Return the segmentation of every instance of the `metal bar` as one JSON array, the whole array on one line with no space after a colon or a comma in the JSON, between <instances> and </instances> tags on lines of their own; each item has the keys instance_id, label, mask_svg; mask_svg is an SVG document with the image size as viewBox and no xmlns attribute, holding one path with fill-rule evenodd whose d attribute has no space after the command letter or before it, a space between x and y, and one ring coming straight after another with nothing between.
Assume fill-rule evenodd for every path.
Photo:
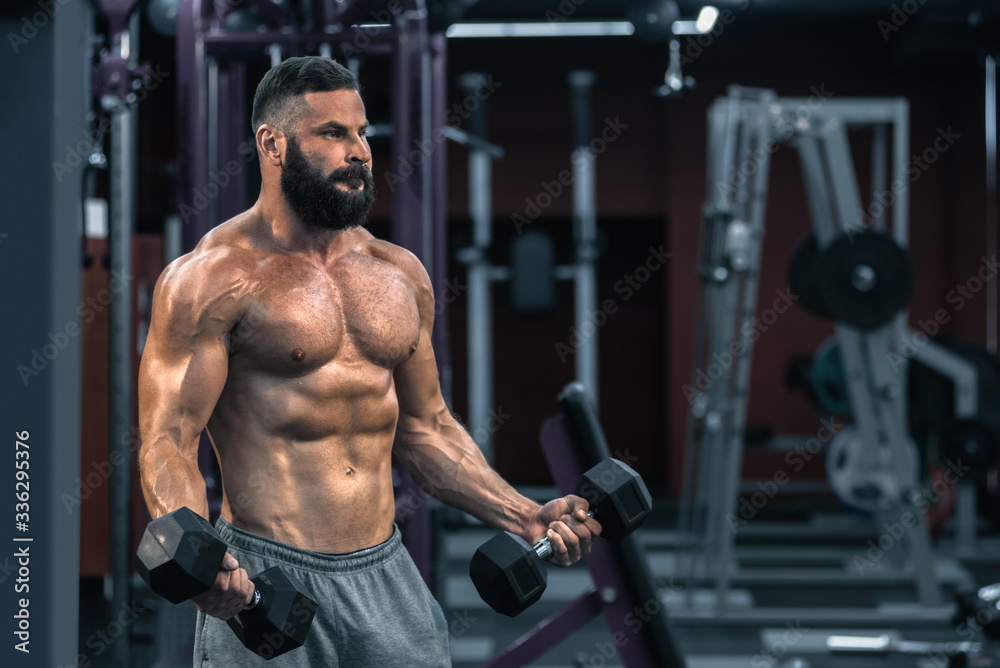
<instances>
[{"instance_id":1,"label":"metal bar","mask_svg":"<svg viewBox=\"0 0 1000 668\"><path fill-rule=\"evenodd\" d=\"M217 174L219 167L219 150L222 139L219 134L219 100L220 96L219 67L217 57L210 55L206 57L207 73L207 132L209 139L207 150L207 164L205 188L205 194L207 201L209 224L213 227L217 226L221 220L219 214L219 194L217 190L212 190L216 195L209 197L209 188L212 173Z\"/></svg>"},{"instance_id":2,"label":"metal bar","mask_svg":"<svg viewBox=\"0 0 1000 668\"><path fill-rule=\"evenodd\" d=\"M575 353L576 378L585 386L595 407L599 407L598 341L599 337L597 327L588 321L588 317L596 308L597 296L595 268L597 231L596 214L596 192L595 157L589 147L590 135L590 90L597 78L592 72L574 71L568 77L573 95L573 112L575 124L575 146L572 158L574 176L573 183L573 212L576 255L576 279L574 283L574 316L576 331L581 332L581 341ZM582 332L593 332L584 337Z\"/></svg>"},{"instance_id":3,"label":"metal bar","mask_svg":"<svg viewBox=\"0 0 1000 668\"><path fill-rule=\"evenodd\" d=\"M117 112L113 117L110 157L110 203L109 242L110 270L112 275L131 276L131 252L134 215L136 136L136 111ZM120 461L132 462L131 440L122 436L130 433L132 410L132 358L133 354L131 284L112 301L109 307L110 323L109 344L110 386L109 390L110 418L109 428L111 456ZM126 465L117 467L112 476L111 499L111 571L113 583L112 611L128 605L130 564L130 533L131 467ZM130 667L129 643L121 642L114 645L115 666Z\"/></svg>"},{"instance_id":4,"label":"metal bar","mask_svg":"<svg viewBox=\"0 0 1000 668\"><path fill-rule=\"evenodd\" d=\"M110 146L109 245L110 273L127 279L132 276L132 241L135 217L135 197L137 181L137 111L126 107L113 112ZM109 453L113 460L132 463L131 439L122 437L132 433L133 356L135 352L132 327L132 285L127 283L125 289L109 306ZM131 464L116 467L111 477L111 494L110 559L112 582L111 610L117 611L128 607L130 590L129 579L131 572ZM121 56L129 59L130 67L137 64L139 25L137 13L130 18L128 31L120 36ZM116 668L131 667L130 642L114 643L112 655Z\"/></svg>"},{"instance_id":5,"label":"metal bar","mask_svg":"<svg viewBox=\"0 0 1000 668\"><path fill-rule=\"evenodd\" d=\"M422 147L423 134L427 129L423 118L430 113L428 96L424 94L424 87L431 84L426 78L424 52L426 48L426 13L410 10L398 16L399 41L395 52L392 77L393 99L392 119L394 126L392 141L393 168L399 177L398 181L390 183L392 195L392 239L394 243L411 251L421 260L433 280L433 248L428 246L425 231L431 211L430 204L424 201L430 196L425 185L425 171L429 171L429 162L425 156L419 161L406 159L413 147ZM406 519L402 529L403 542L428 586L433 586L431 567L431 522L428 504L423 504ZM400 466L397 471L400 480L399 495L421 494L405 467ZM435 295L441 286L435 285Z\"/></svg>"},{"instance_id":6,"label":"metal bar","mask_svg":"<svg viewBox=\"0 0 1000 668\"><path fill-rule=\"evenodd\" d=\"M459 128L449 125L443 126L444 135L457 143L486 152L491 157L495 159L499 159L503 158L504 152L502 148L486 141L481 136L463 131ZM474 111L469 114L475 114Z\"/></svg>"},{"instance_id":7,"label":"metal bar","mask_svg":"<svg viewBox=\"0 0 1000 668\"><path fill-rule=\"evenodd\" d=\"M602 608L600 594L597 589L591 587L587 592L543 620L514 641L498 654L483 664L481 668L518 668L541 656L558 642L584 626L595 616L600 614Z\"/></svg>"},{"instance_id":8,"label":"metal bar","mask_svg":"<svg viewBox=\"0 0 1000 668\"><path fill-rule=\"evenodd\" d=\"M729 329L729 334L739 340L741 353L730 368L733 379L732 387L727 387L727 403L732 413L726 462L728 466L722 497L724 512L736 517L743 455L753 347L753 320L757 312L757 301L760 266L765 230L765 217L770 160L770 152L765 149L767 140L771 135L771 122L770 109L775 97L772 92L764 91L751 107L752 115L743 129L751 136L749 156L761 156L754 178L741 191L741 220L749 224L751 238L746 270L737 274L742 277L741 314L737 330ZM733 556L735 532L728 524L724 513L718 519L721 536L720 565L717 606L721 609L726 606L726 596L735 567ZM733 355L732 351L722 350L721 355Z\"/></svg>"},{"instance_id":9,"label":"metal bar","mask_svg":"<svg viewBox=\"0 0 1000 668\"><path fill-rule=\"evenodd\" d=\"M887 166L888 138L886 124L880 123L873 126L871 166L871 188L872 198L869 205L869 213L876 210L874 206L876 199L886 197L887 187ZM885 228L886 214L885 207L881 207L876 215L873 215L869 223L874 230L884 232Z\"/></svg>"},{"instance_id":10,"label":"metal bar","mask_svg":"<svg viewBox=\"0 0 1000 668\"><path fill-rule=\"evenodd\" d=\"M995 258L997 251L997 121L996 98L996 61L993 54L986 56L985 107L986 173L986 258ZM986 347L991 353L996 354L998 343L997 302L997 280L987 281L987 322Z\"/></svg>"},{"instance_id":11,"label":"metal bar","mask_svg":"<svg viewBox=\"0 0 1000 668\"><path fill-rule=\"evenodd\" d=\"M895 99L893 103L892 182L908 183L908 177L906 173L909 156L909 124L908 101L904 99ZM896 198L893 203L892 234L896 242L903 248L908 248L908 234L909 188L902 195ZM904 308L898 316L904 322L906 317Z\"/></svg>"},{"instance_id":12,"label":"metal bar","mask_svg":"<svg viewBox=\"0 0 1000 668\"><path fill-rule=\"evenodd\" d=\"M806 193L818 247L822 249L830 243L840 232L833 215L833 207L820 150L820 139L816 136L803 134L794 139L794 145L798 151Z\"/></svg>"},{"instance_id":13,"label":"metal bar","mask_svg":"<svg viewBox=\"0 0 1000 668\"><path fill-rule=\"evenodd\" d=\"M218 113L215 126L218 145L216 156L216 172L212 179L218 189L217 217L220 222L232 218L245 210L247 206L245 179L242 158L239 152L241 143L246 140L249 123L246 117L246 62L239 60L225 58L218 61Z\"/></svg>"},{"instance_id":14,"label":"metal bar","mask_svg":"<svg viewBox=\"0 0 1000 668\"><path fill-rule=\"evenodd\" d=\"M491 267L488 254L492 243L491 156L483 148L486 124L484 105L480 104L470 113L468 143L472 148L468 157L469 183L469 210L473 228L473 252L468 267L468 286L469 292L467 321L468 325L468 401L469 421L473 434L487 461L492 464L494 460L492 432L486 428L488 413L493 404L493 314ZM472 97L482 86L481 75L469 73L463 76L460 81L468 96Z\"/></svg>"},{"instance_id":15,"label":"metal bar","mask_svg":"<svg viewBox=\"0 0 1000 668\"><path fill-rule=\"evenodd\" d=\"M334 32L320 32L300 33L289 30L258 32L227 32L220 30L212 30L203 35L203 43L210 45L231 45L279 43L283 44L320 43L350 43L357 39L356 31ZM367 52L375 47L389 47L383 52L390 53L394 41L398 38L398 34L388 29L373 29L373 34L369 35L366 28L365 36L371 41L364 47L352 43L352 50L359 52Z\"/></svg>"},{"instance_id":16,"label":"metal bar","mask_svg":"<svg viewBox=\"0 0 1000 668\"><path fill-rule=\"evenodd\" d=\"M203 33L205 0L181 0L177 21L178 131L178 143L180 147L178 177L178 202L182 223L182 244L184 252L189 252L210 229L207 204L204 200L207 178L207 74L205 68L205 53Z\"/></svg>"},{"instance_id":17,"label":"metal bar","mask_svg":"<svg viewBox=\"0 0 1000 668\"><path fill-rule=\"evenodd\" d=\"M441 145L435 148L431 157L432 182L431 193L433 207L432 214L434 272L431 280L441 295L448 279L448 247L447 146ZM447 86L447 42L443 34L435 34L428 37L431 59L430 85L431 89L430 122L434 128L446 126ZM433 341L442 393L449 403L453 397L451 352L449 330L449 310L442 296L442 304L436 306L435 326L433 334Z\"/></svg>"}]
</instances>

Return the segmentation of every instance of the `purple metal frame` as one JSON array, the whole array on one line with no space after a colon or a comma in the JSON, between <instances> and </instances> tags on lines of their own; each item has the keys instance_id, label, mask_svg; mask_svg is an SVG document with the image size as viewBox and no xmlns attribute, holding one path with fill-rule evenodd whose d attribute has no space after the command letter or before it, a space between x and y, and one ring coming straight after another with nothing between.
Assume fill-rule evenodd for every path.
<instances>
[{"instance_id":1,"label":"purple metal frame","mask_svg":"<svg viewBox=\"0 0 1000 668\"><path fill-rule=\"evenodd\" d=\"M636 599L610 544L601 540L593 542L590 554L585 561L594 583L594 587L544 620L486 663L482 668L493 668L521 666L543 654L559 641L586 624L602 611L614 638L622 641L614 642L625 665L631 668L661 668L665 665L648 637L648 625L643 625L638 632L626 623L626 619L635 619L633 610L643 608L645 602ZM547 419L541 428L540 437L542 447L560 494L572 494L584 471L584 467L562 414Z\"/></svg>"},{"instance_id":2,"label":"purple metal frame","mask_svg":"<svg viewBox=\"0 0 1000 668\"><path fill-rule=\"evenodd\" d=\"M227 49L232 45L281 43L288 52L310 45L353 42L352 48L364 54L392 54L394 66L392 99L398 102L393 111L393 154L405 160L414 146L423 146L430 138L432 128L444 126L446 98L446 42L443 34L429 35L424 0L403 0L391 30L366 30L365 48L358 47L356 31L344 28L361 22L383 4L376 0L314 2L312 14L302 16L301 30L277 25L283 20L270 3L251 0L267 11L262 16L272 27L262 32L229 32L222 27L228 4L218 5L208 0L180 0L177 36L178 137L180 148L178 194L183 250L189 252L214 225L244 210L247 196L242 171L223 186L209 174L208 153L209 140L218 142L216 174L222 173L231 159L243 163L238 147L249 135L244 103L247 92L245 65L238 54ZM437 295L441 294L446 272L446 149L440 145L414 169L392 192L392 241L414 252L426 264ZM426 582L431 583L430 509L425 503L402 523L403 540ZM443 392L449 399L451 377L447 333L447 312L438 313L432 335ZM210 52L218 57L218 116L225 129L212 133L208 127L208 83L206 57ZM403 466L396 466L399 498L416 491L416 485ZM212 473L214 456L203 433L199 461L203 473ZM217 220L210 220L209 194L217 190ZM214 495L221 498L221 490L210 490L210 506Z\"/></svg>"}]
</instances>

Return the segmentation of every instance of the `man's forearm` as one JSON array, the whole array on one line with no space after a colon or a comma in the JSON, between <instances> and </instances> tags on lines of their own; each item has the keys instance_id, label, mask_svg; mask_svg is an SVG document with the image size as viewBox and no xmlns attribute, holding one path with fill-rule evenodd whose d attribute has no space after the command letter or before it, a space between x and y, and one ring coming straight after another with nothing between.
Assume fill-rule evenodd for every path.
<instances>
[{"instance_id":1,"label":"man's forearm","mask_svg":"<svg viewBox=\"0 0 1000 668\"><path fill-rule=\"evenodd\" d=\"M422 432L420 437L401 435L402 446L396 451L420 487L442 502L459 509L496 528L518 534L530 541L539 538L545 530L536 527L539 505L520 494L497 474L488 464L477 446L461 426L456 423L430 433Z\"/></svg>"},{"instance_id":2,"label":"man's forearm","mask_svg":"<svg viewBox=\"0 0 1000 668\"><path fill-rule=\"evenodd\" d=\"M183 455L179 449L171 443L161 440L150 444L143 444L139 456L139 465L142 491L151 517L156 519L177 509L182 506L187 506L204 517L208 518L208 507L205 481L197 465L197 460Z\"/></svg>"}]
</instances>

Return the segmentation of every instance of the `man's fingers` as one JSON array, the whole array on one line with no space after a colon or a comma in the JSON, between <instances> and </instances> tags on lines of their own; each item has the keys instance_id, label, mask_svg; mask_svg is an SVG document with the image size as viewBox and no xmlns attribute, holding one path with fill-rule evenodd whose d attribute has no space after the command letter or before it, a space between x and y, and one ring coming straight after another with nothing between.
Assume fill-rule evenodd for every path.
<instances>
[{"instance_id":1,"label":"man's fingers","mask_svg":"<svg viewBox=\"0 0 1000 668\"><path fill-rule=\"evenodd\" d=\"M576 533L567 525L565 521L553 522L550 527L558 536L563 548L558 554L566 559L566 565L576 562L581 558L580 540Z\"/></svg>"},{"instance_id":2,"label":"man's fingers","mask_svg":"<svg viewBox=\"0 0 1000 668\"><path fill-rule=\"evenodd\" d=\"M222 566L222 570L231 571L236 570L239 566L238 561L232 555L227 552L224 558Z\"/></svg>"}]
</instances>

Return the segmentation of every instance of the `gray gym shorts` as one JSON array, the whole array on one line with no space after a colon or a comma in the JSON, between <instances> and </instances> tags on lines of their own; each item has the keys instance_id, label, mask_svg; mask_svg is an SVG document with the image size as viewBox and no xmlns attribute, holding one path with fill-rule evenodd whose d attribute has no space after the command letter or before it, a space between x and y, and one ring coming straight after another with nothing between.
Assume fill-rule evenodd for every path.
<instances>
[{"instance_id":1,"label":"gray gym shorts","mask_svg":"<svg viewBox=\"0 0 1000 668\"><path fill-rule=\"evenodd\" d=\"M243 646L225 621L198 612L194 656L195 668L286 668L438 668L451 665L447 625L442 609L431 594L402 543L399 529L395 525L390 540L370 548L342 555L330 555L298 549L239 529L220 518L214 526L242 567L252 576L272 566L279 566L300 580L319 607L304 645L270 660L263 659Z\"/></svg>"}]
</instances>

